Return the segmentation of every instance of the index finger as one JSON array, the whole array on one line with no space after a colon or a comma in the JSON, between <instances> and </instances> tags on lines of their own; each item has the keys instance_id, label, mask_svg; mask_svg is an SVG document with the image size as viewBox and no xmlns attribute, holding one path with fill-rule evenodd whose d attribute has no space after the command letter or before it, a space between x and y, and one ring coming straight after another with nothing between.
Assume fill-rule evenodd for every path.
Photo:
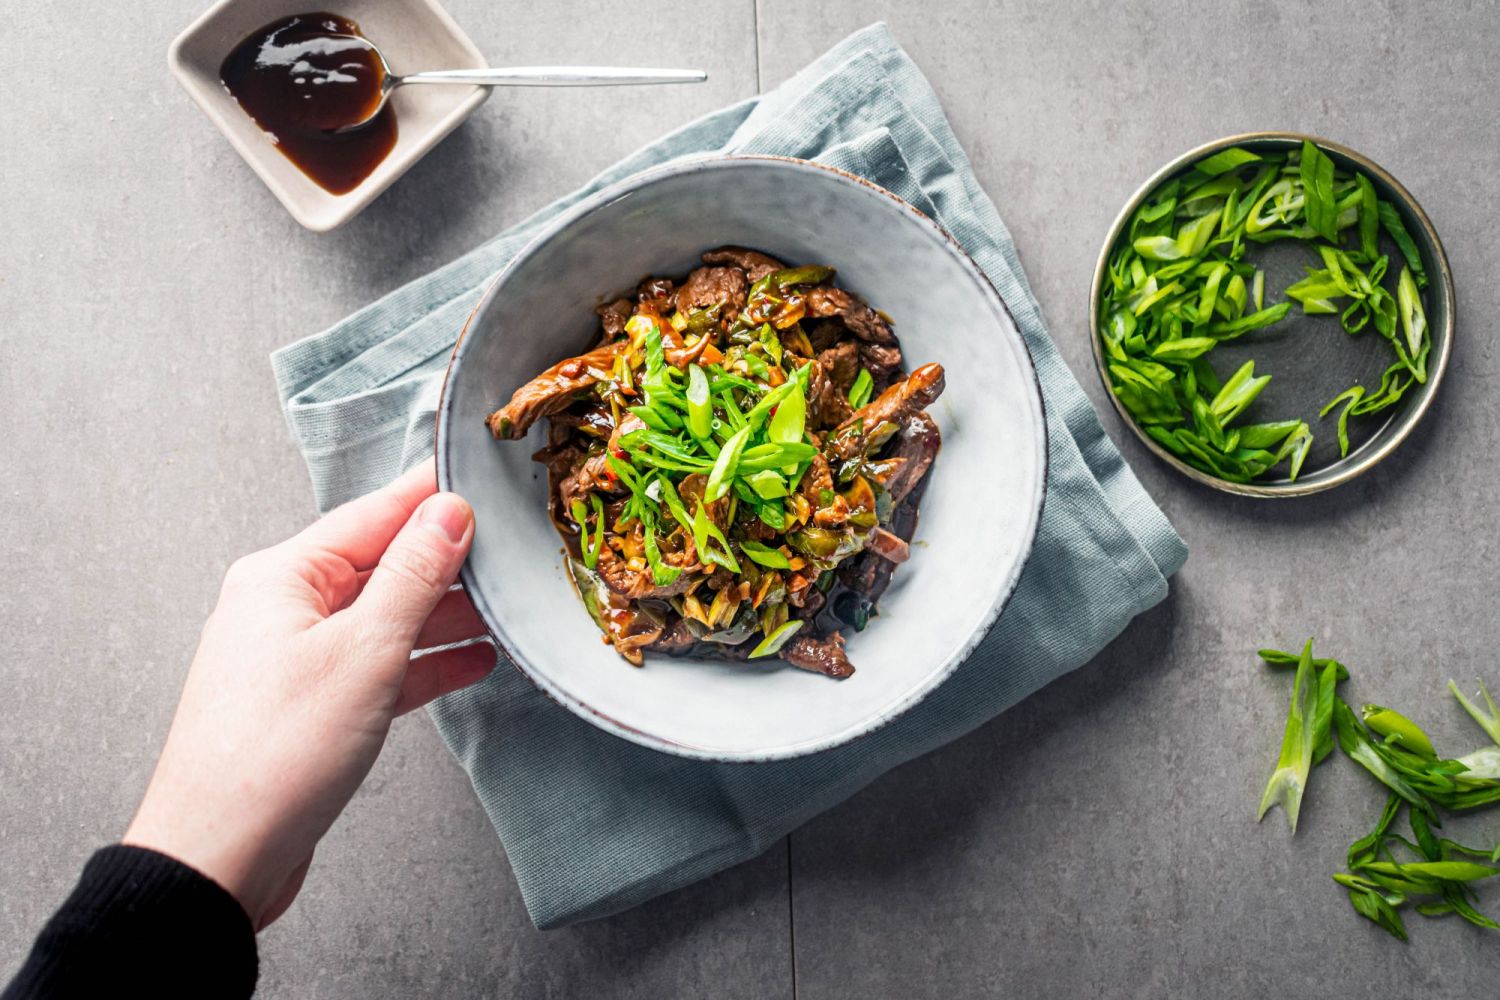
<instances>
[{"instance_id":1,"label":"index finger","mask_svg":"<svg viewBox=\"0 0 1500 1000\"><path fill-rule=\"evenodd\" d=\"M340 557L360 572L372 569L421 502L436 492L435 459L428 458L380 489L348 502L336 508L292 538L288 545L314 548Z\"/></svg>"}]
</instances>

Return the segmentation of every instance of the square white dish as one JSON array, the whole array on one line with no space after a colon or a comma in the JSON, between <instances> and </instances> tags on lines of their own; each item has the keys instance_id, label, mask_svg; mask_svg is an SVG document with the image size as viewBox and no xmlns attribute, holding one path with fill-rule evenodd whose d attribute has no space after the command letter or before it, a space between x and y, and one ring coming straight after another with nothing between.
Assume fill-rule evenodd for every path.
<instances>
[{"instance_id":1,"label":"square white dish","mask_svg":"<svg viewBox=\"0 0 1500 1000\"><path fill-rule=\"evenodd\" d=\"M317 0L220 0L173 40L168 56L169 68L188 93L298 222L312 231L325 232L341 226L370 203L486 100L488 89L458 86L400 88L390 95L398 130L395 146L380 164L350 192L336 196L318 185L289 160L226 90L219 77L221 62L236 45L260 27L285 17L320 10ZM435 0L341 0L335 13L352 20L381 51L395 73L486 67L487 62L471 40Z\"/></svg>"}]
</instances>

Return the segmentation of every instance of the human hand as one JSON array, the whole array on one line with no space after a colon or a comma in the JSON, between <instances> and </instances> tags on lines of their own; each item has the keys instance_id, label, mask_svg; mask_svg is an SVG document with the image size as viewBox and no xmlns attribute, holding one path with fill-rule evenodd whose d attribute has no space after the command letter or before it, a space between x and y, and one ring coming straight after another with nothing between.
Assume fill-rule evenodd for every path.
<instances>
[{"instance_id":1,"label":"human hand","mask_svg":"<svg viewBox=\"0 0 1500 1000\"><path fill-rule=\"evenodd\" d=\"M168 854L215 880L240 901L258 932L284 912L300 889L317 843L353 795L377 757L394 717L487 676L496 661L492 645L480 643L409 659L412 651L485 635L485 629L463 591L449 591L473 538L473 510L455 494L436 494L435 470L430 460L381 490L336 509L288 541L238 560L228 571L216 607L206 625L160 760L124 842Z\"/></svg>"}]
</instances>

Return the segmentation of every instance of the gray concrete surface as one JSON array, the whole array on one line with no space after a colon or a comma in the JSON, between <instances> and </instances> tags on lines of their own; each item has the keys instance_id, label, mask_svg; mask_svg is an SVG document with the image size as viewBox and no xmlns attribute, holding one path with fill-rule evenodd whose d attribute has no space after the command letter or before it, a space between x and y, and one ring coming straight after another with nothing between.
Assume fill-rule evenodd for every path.
<instances>
[{"instance_id":1,"label":"gray concrete surface","mask_svg":"<svg viewBox=\"0 0 1500 1000\"><path fill-rule=\"evenodd\" d=\"M703 62L710 84L659 92L515 92L494 100L345 231L319 238L298 228L167 76L165 46L202 6L186 0L96 5L76 19L36 0L11 0L0 44L8 91L0 101L0 415L9 481L0 493L0 620L8 635L0 661L0 975L8 975L92 848L119 836L145 784L217 579L233 556L287 535L311 514L304 476L277 411L265 354L456 255L665 129L779 81L848 32L881 16L926 71L1013 233L1062 351L1100 406L1086 339L1086 291L1099 239L1125 196L1166 157L1222 133L1259 128L1302 128L1351 144L1385 164L1419 197L1445 239L1457 276L1460 320L1450 381L1424 426L1394 460L1359 485L1284 506L1227 499L1173 478L1106 414L1106 425L1194 549L1169 601L1140 620L1096 661L959 743L897 771L754 862L615 919L542 935L529 926L503 854L458 769L423 716L401 721L368 784L327 838L299 903L261 938L263 997L852 997L1281 996L1309 990L1447 999L1494 995L1500 961L1495 939L1465 925L1412 918L1413 942L1402 947L1354 916L1327 876L1378 811L1379 797L1345 760L1320 770L1294 841L1279 818L1257 827L1253 809L1275 751L1287 687L1254 664L1252 649L1316 634L1357 671L1352 697L1408 708L1457 747L1475 736L1441 688L1447 676L1497 675L1496 464L1500 362L1488 325L1500 308L1493 98L1500 84L1500 6L1261 2L1234 7L1170 2L875 4L860 1L515 5L449 0L448 8L494 61ZM1494 815L1464 825L1477 839L1500 834ZM118 75L92 78L80 69L107 62Z\"/></svg>"}]
</instances>

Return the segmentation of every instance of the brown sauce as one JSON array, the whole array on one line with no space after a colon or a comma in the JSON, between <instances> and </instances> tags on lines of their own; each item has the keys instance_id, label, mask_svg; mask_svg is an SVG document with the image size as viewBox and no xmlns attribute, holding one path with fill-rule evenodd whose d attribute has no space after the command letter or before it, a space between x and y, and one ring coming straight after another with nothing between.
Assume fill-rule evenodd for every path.
<instances>
[{"instance_id":1,"label":"brown sauce","mask_svg":"<svg viewBox=\"0 0 1500 1000\"><path fill-rule=\"evenodd\" d=\"M386 158L397 140L395 113L388 104L373 121L358 130L340 133L332 130L365 119L378 103L384 74L376 54L355 39L363 38L356 22L327 12L290 16L260 28L237 45L221 64L220 77L227 91L294 165L328 192L341 195L355 188Z\"/></svg>"}]
</instances>

